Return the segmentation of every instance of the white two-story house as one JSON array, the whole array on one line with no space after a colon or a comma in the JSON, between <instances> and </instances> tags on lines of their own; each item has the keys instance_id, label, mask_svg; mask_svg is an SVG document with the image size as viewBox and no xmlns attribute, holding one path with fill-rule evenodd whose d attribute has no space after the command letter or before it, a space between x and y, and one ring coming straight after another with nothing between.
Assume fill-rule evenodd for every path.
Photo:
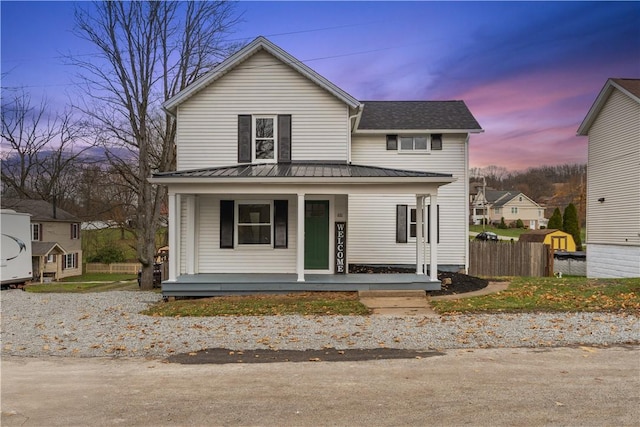
<instances>
[{"instance_id":1,"label":"white two-story house","mask_svg":"<svg viewBox=\"0 0 640 427\"><path fill-rule=\"evenodd\" d=\"M468 137L483 130L462 101L359 101L265 38L259 37L163 105L177 120L177 171L155 174L150 182L168 186L170 266L169 279L163 283L163 295L206 295L266 291L392 289L439 289L437 270L466 270L468 263ZM406 266L413 268L413 274L349 274L349 264Z\"/></svg>"},{"instance_id":2,"label":"white two-story house","mask_svg":"<svg viewBox=\"0 0 640 427\"><path fill-rule=\"evenodd\" d=\"M595 278L611 278L640 277L640 79L612 78L608 79L578 129L578 135L588 136L587 194L586 209L587 276Z\"/></svg>"}]
</instances>

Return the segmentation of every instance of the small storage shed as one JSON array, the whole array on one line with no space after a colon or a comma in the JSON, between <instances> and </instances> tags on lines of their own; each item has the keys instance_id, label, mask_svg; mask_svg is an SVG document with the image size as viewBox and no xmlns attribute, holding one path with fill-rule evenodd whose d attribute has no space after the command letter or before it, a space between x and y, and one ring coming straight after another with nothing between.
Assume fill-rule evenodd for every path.
<instances>
[{"instance_id":1,"label":"small storage shed","mask_svg":"<svg viewBox=\"0 0 640 427\"><path fill-rule=\"evenodd\" d=\"M533 230L523 234L520 236L519 241L528 242L540 242L551 246L553 250L572 252L576 252L576 245L573 237L569 234L560 230L554 229L543 229L539 230Z\"/></svg>"}]
</instances>

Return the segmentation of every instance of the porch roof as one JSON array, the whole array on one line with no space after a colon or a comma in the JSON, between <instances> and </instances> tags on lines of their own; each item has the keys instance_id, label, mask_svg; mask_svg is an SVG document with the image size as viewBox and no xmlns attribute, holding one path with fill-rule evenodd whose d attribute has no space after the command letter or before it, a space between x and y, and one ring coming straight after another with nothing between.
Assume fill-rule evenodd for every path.
<instances>
[{"instance_id":1,"label":"porch roof","mask_svg":"<svg viewBox=\"0 0 640 427\"><path fill-rule=\"evenodd\" d=\"M47 256L51 254L65 254L66 252L58 243L54 242L41 242L32 242L32 256Z\"/></svg>"},{"instance_id":2,"label":"porch roof","mask_svg":"<svg viewBox=\"0 0 640 427\"><path fill-rule=\"evenodd\" d=\"M454 180L451 174L446 174L395 169L343 163L321 162L293 162L289 164L282 163L264 164L247 164L191 170L166 172L154 174L152 180L158 179L158 183L170 181L178 182L188 179L214 179L218 180L231 179L248 180L252 178L277 180L282 179L289 181L304 179L316 179L321 178L323 183L332 178L348 182L358 178L391 180L413 178L420 180L426 179L433 182L450 182Z\"/></svg>"}]
</instances>

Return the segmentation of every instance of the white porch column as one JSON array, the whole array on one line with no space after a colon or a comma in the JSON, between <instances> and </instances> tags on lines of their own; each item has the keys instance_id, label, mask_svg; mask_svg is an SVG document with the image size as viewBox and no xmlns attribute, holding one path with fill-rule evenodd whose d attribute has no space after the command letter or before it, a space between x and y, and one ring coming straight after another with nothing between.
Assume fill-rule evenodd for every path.
<instances>
[{"instance_id":1,"label":"white porch column","mask_svg":"<svg viewBox=\"0 0 640 427\"><path fill-rule=\"evenodd\" d=\"M438 225L437 204L437 194L430 194L430 212L431 224L429 236L430 238L430 281L437 281L438 262L437 261L437 239L439 224Z\"/></svg>"},{"instance_id":2,"label":"white porch column","mask_svg":"<svg viewBox=\"0 0 640 427\"><path fill-rule=\"evenodd\" d=\"M190 224L186 229L186 247L184 248L185 252L186 266L186 274L195 274L196 254L195 252L196 244L195 240L197 223L196 222L196 195L185 196L186 200L186 224Z\"/></svg>"},{"instance_id":3,"label":"white porch column","mask_svg":"<svg viewBox=\"0 0 640 427\"><path fill-rule=\"evenodd\" d=\"M296 260L297 282L305 282L304 271L305 241L305 193L298 193L297 204L298 202L297 219L297 256Z\"/></svg>"},{"instance_id":4,"label":"white porch column","mask_svg":"<svg viewBox=\"0 0 640 427\"><path fill-rule=\"evenodd\" d=\"M424 235L423 230L424 230L423 221L424 215L423 211L424 201L424 196L416 195L416 274L425 274L425 271L423 267L423 256L421 255L421 251L422 243Z\"/></svg>"},{"instance_id":5,"label":"white porch column","mask_svg":"<svg viewBox=\"0 0 640 427\"><path fill-rule=\"evenodd\" d=\"M173 192L168 192L168 220L169 254L169 281L176 281L179 271L180 247L179 248L180 236L179 237L180 229L180 196Z\"/></svg>"}]
</instances>

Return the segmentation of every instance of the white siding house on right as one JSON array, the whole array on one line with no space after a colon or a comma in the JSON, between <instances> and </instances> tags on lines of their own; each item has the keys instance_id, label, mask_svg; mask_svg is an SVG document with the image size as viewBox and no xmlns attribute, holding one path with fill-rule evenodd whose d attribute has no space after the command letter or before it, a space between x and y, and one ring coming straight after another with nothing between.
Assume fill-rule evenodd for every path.
<instances>
[{"instance_id":1,"label":"white siding house on right","mask_svg":"<svg viewBox=\"0 0 640 427\"><path fill-rule=\"evenodd\" d=\"M586 230L587 254L587 276L595 278L640 277L640 79L616 79L607 81L579 128L578 135L588 136L587 197L587 226Z\"/></svg>"}]
</instances>

